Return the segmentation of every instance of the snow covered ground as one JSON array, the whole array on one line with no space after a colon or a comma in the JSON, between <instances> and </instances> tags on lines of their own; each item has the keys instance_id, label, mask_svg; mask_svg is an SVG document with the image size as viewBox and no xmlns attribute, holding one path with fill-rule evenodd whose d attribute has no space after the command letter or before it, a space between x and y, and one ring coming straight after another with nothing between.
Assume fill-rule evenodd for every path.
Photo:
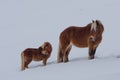
<instances>
[{"instance_id":1,"label":"snow covered ground","mask_svg":"<svg viewBox=\"0 0 120 80\"><path fill-rule=\"evenodd\" d=\"M0 80L120 80L120 47L119 49L120 41L120 36L119 38L120 30L120 1L118 0L110 0L108 1L102 0L67 0L16 0L0 0L0 56ZM70 53L69 58L71 60L67 63L61 63L59 65L56 61L57 57L58 43L59 33L69 26L73 25L78 26L83 26L91 22L92 20L96 20L97 19L101 20L104 25L105 29L104 33L103 34L103 40L102 42L97 49L96 56L97 57L93 60L88 60L88 49L86 48L79 48L73 47ZM31 47L36 48L40 46L44 41L48 41L52 43L53 49L51 57L48 59L48 63L47 66L42 66L42 62L32 62L29 66L30 68L23 71L20 70L21 66L21 60L20 56L22 51L26 48Z\"/></svg>"}]
</instances>

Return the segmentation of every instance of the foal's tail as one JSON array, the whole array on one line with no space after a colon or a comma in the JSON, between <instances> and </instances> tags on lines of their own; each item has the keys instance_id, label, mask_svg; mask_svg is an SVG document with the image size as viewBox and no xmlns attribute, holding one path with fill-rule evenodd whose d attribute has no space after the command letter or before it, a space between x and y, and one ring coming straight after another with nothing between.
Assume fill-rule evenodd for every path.
<instances>
[{"instance_id":1,"label":"foal's tail","mask_svg":"<svg viewBox=\"0 0 120 80\"><path fill-rule=\"evenodd\" d=\"M21 53L21 69L22 71L25 70L25 58L24 53Z\"/></svg>"}]
</instances>

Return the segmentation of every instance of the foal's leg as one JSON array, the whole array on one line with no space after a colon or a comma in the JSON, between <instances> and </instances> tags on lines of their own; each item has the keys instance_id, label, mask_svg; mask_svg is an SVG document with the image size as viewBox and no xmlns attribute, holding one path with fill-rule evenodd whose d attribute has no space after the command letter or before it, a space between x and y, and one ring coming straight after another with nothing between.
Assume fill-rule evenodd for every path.
<instances>
[{"instance_id":1,"label":"foal's leg","mask_svg":"<svg viewBox=\"0 0 120 80\"><path fill-rule=\"evenodd\" d=\"M43 65L45 66L47 62L47 58L43 59Z\"/></svg>"},{"instance_id":2,"label":"foal's leg","mask_svg":"<svg viewBox=\"0 0 120 80\"><path fill-rule=\"evenodd\" d=\"M27 59L25 62L25 67L28 68L29 63L33 60L31 59Z\"/></svg>"}]
</instances>

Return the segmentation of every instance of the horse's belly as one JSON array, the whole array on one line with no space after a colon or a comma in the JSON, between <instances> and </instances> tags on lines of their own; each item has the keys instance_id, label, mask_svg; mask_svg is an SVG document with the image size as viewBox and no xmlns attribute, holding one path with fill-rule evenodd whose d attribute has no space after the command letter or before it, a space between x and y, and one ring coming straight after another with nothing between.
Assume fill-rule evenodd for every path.
<instances>
[{"instance_id":1,"label":"horse's belly","mask_svg":"<svg viewBox=\"0 0 120 80\"><path fill-rule=\"evenodd\" d=\"M87 42L80 42L72 41L72 44L76 46L76 47L83 48L88 47L88 46Z\"/></svg>"},{"instance_id":2,"label":"horse's belly","mask_svg":"<svg viewBox=\"0 0 120 80\"><path fill-rule=\"evenodd\" d=\"M85 44L84 44L73 44L77 47L84 48L89 46Z\"/></svg>"}]
</instances>

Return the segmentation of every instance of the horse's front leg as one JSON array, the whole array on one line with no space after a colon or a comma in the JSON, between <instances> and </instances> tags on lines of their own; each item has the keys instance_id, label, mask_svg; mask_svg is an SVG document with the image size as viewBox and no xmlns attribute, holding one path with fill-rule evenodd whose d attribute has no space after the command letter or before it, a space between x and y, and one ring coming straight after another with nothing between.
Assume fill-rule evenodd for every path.
<instances>
[{"instance_id":1,"label":"horse's front leg","mask_svg":"<svg viewBox=\"0 0 120 80\"><path fill-rule=\"evenodd\" d=\"M95 46L95 40L93 36L92 35L89 39L89 50L88 55L89 53L89 59L94 59L94 57L96 50L97 46Z\"/></svg>"},{"instance_id":2,"label":"horse's front leg","mask_svg":"<svg viewBox=\"0 0 120 80\"><path fill-rule=\"evenodd\" d=\"M89 48L89 59L94 59L95 54L96 50L96 48L94 49Z\"/></svg>"}]
</instances>

